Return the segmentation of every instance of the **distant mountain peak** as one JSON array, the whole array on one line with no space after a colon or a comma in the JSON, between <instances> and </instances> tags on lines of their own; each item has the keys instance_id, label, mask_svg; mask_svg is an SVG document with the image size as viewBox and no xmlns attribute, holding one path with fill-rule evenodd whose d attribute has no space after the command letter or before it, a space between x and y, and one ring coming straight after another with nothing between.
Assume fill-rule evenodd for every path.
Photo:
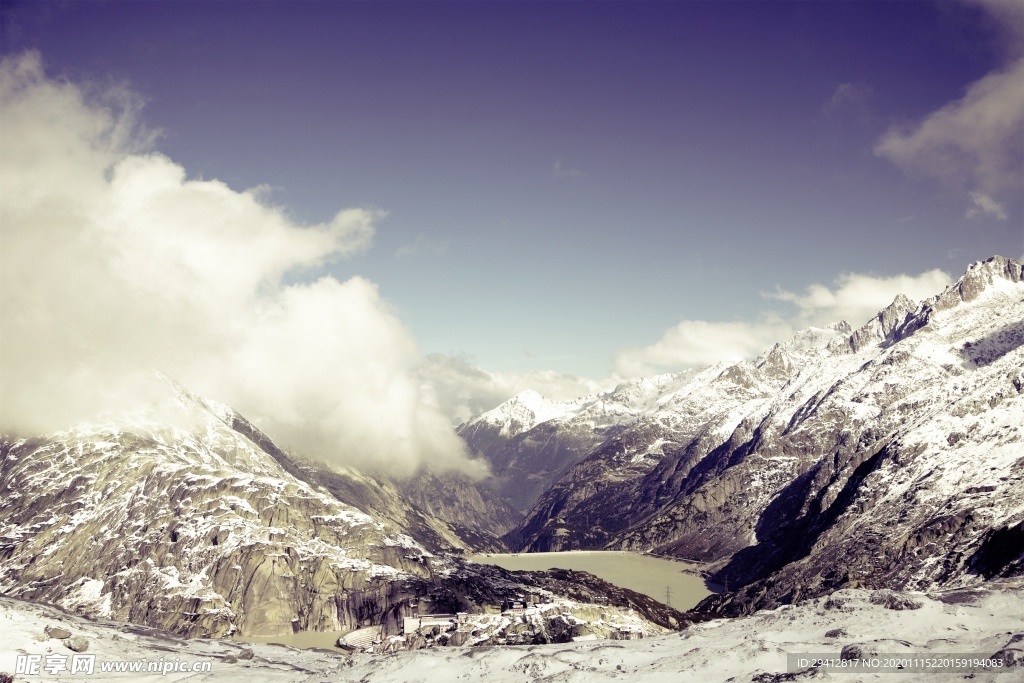
<instances>
[{"instance_id":1,"label":"distant mountain peak","mask_svg":"<svg viewBox=\"0 0 1024 683\"><path fill-rule=\"evenodd\" d=\"M1022 264L1016 260L996 255L986 260L972 263L963 275L953 284L931 301L932 307L937 310L944 310L965 301L973 301L990 287L1001 282L1018 283L1024 279Z\"/></svg>"},{"instance_id":2,"label":"distant mountain peak","mask_svg":"<svg viewBox=\"0 0 1024 683\"><path fill-rule=\"evenodd\" d=\"M797 359L802 357L846 340L853 330L845 319L821 327L813 326L799 330L789 339L777 343L760 355L752 364L769 377L777 378L789 376L796 364L801 363Z\"/></svg>"},{"instance_id":3,"label":"distant mountain peak","mask_svg":"<svg viewBox=\"0 0 1024 683\"><path fill-rule=\"evenodd\" d=\"M868 346L877 344L890 338L894 330L903 325L912 314L919 309L918 305L900 292L890 304L845 339L832 342L828 347L834 352L846 353L851 352L855 353Z\"/></svg>"},{"instance_id":4,"label":"distant mountain peak","mask_svg":"<svg viewBox=\"0 0 1024 683\"><path fill-rule=\"evenodd\" d=\"M969 265L964 275L942 292L928 299L892 333L892 341L898 341L908 337L918 330L928 325L935 315L974 301L989 293L999 290L1004 290L1024 281L1023 267L1021 263L1013 259L997 255Z\"/></svg>"},{"instance_id":5,"label":"distant mountain peak","mask_svg":"<svg viewBox=\"0 0 1024 683\"><path fill-rule=\"evenodd\" d=\"M572 403L557 402L546 398L536 391L528 388L495 408L484 413L477 419L499 427L500 434L509 437L530 429L543 422L563 416L571 409Z\"/></svg>"}]
</instances>

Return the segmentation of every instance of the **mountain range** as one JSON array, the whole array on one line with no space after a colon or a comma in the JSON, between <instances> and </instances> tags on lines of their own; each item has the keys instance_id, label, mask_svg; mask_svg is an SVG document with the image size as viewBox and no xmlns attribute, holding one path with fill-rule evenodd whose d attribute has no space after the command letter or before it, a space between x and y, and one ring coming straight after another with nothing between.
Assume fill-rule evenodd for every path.
<instances>
[{"instance_id":1,"label":"mountain range","mask_svg":"<svg viewBox=\"0 0 1024 683\"><path fill-rule=\"evenodd\" d=\"M469 517L456 527L410 503L396 485L383 477L293 460L253 425L228 406L196 396L172 380L163 377L172 403L50 435L0 442L0 594L53 604L94 616L160 628L183 636L279 636L301 631L338 631L374 626L385 636L399 633L404 617L421 613L498 613L504 601L531 595L554 607L534 625L511 636L500 629L477 637L473 642L541 642L550 637L569 637L585 628L599 631L619 615L655 633L680 622L683 615L649 599L601 582L540 573L514 575L498 568L464 562L463 551L492 548L499 541L482 529L494 509L499 531L504 508L468 480L447 476L448 491L422 501L445 514Z\"/></svg>"},{"instance_id":2,"label":"mountain range","mask_svg":"<svg viewBox=\"0 0 1024 683\"><path fill-rule=\"evenodd\" d=\"M279 448L268 435L229 406L197 396L167 377L168 402L53 434L0 440L0 593L107 618L157 627L186 636L275 635L376 626L393 635L404 617L426 611L495 613L511 597L530 595L559 606L542 625L459 639L476 644L534 642L605 632L616 619L636 619L650 634L716 615L734 616L851 589L948 590L1024 574L1024 286L1018 261L997 257L971 265L956 283L920 304L901 296L859 328L844 322L803 330L754 359L627 381L607 392L560 403L526 391L457 428L471 450L486 458L495 476L487 482L425 471L408 480L306 461ZM700 561L708 579L723 587L688 615L578 572L515 573L463 561L463 553L506 550L621 549Z\"/></svg>"},{"instance_id":3,"label":"mountain range","mask_svg":"<svg viewBox=\"0 0 1024 683\"><path fill-rule=\"evenodd\" d=\"M921 589L965 583L991 576L1019 575L1024 569L1024 444L1024 286L1018 261L997 257L972 265L956 283L920 304L901 296L856 330L846 322L801 331L753 360L628 381L609 392L559 404L528 392L461 426L460 434L491 462L502 494L521 505L543 488L520 525L504 537L513 550L624 549L703 561L712 579L734 590L708 599L701 609L736 613L856 586Z\"/></svg>"}]
</instances>

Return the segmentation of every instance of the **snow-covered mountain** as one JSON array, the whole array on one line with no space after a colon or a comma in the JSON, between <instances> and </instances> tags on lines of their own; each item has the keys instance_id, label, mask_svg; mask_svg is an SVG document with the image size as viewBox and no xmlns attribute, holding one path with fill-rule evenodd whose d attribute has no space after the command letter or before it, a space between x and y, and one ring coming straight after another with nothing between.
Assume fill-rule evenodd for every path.
<instances>
[{"instance_id":1,"label":"snow-covered mountain","mask_svg":"<svg viewBox=\"0 0 1024 683\"><path fill-rule=\"evenodd\" d=\"M527 511L534 500L600 439L601 427L594 425L576 426L568 423L582 406L577 402L555 402L544 398L534 391L526 391L460 426L457 431L473 452L485 454L494 475L492 484L499 495L508 500L510 505L521 513Z\"/></svg>"},{"instance_id":2,"label":"snow-covered mountain","mask_svg":"<svg viewBox=\"0 0 1024 683\"><path fill-rule=\"evenodd\" d=\"M957 283L919 305L902 296L856 331L844 323L802 332L751 361L629 382L609 393L577 401L569 410L514 435L494 454L484 451L498 471L514 472L509 455L523 455L525 444L538 444L532 454L573 453L575 464L564 458L565 473L539 498L520 527L506 537L516 547L529 550L608 548L654 551L716 563L720 580L749 589L730 597L711 598L705 607L741 611L849 585L921 587L969 582L980 576L1019 574L1024 564L1024 440L1024 286L1018 261L997 257L972 265ZM488 415L466 427L494 419Z\"/></svg>"},{"instance_id":3,"label":"snow-covered mountain","mask_svg":"<svg viewBox=\"0 0 1024 683\"><path fill-rule=\"evenodd\" d=\"M700 560L732 591L709 598L699 607L706 612L738 614L851 588L927 590L946 589L1024 573L1024 287L1020 263L999 257L972 265L956 284L920 305L901 297L856 331L846 323L803 331L753 360L626 382L609 392L559 404L528 392L460 427L460 434L491 461L500 493L530 513L505 539L524 549L610 548L660 552ZM169 383L176 407L114 416L109 421L45 436L0 442L0 593L190 635L268 635L380 625L390 634L413 609L486 613L507 597L539 592L562 605L535 631L495 630L493 643L572 636L580 620L607 625L636 610L652 631L684 621L677 612L581 576L514 574L461 561L458 551L491 547L516 516L479 483L428 475L403 482L295 461L237 412Z\"/></svg>"},{"instance_id":4,"label":"snow-covered mountain","mask_svg":"<svg viewBox=\"0 0 1024 683\"><path fill-rule=\"evenodd\" d=\"M613 479L632 478L650 472L667 451L693 440L699 432L728 434L735 426L736 414L744 414L747 402L760 403L772 396L794 370L807 362L808 355L837 339L844 339L852 332L846 322L823 328L810 328L773 347L757 362L764 370L755 378L741 366L719 364L706 368L642 378L620 384L610 391L564 402L549 401L533 391L524 392L461 426L459 432L473 450L483 454L491 465L499 492L526 511L552 496L570 480L598 483L589 464L580 470L573 467L585 459ZM589 459L599 451L603 452L602 459Z\"/></svg>"},{"instance_id":5,"label":"snow-covered mountain","mask_svg":"<svg viewBox=\"0 0 1024 683\"><path fill-rule=\"evenodd\" d=\"M31 439L2 440L0 464L0 594L55 604L91 615L162 628L189 636L280 635L301 631L333 631L373 625L390 634L399 631L402 618L424 608L439 611L495 612L503 599L541 592L553 603L569 593L586 607L610 591L540 574L517 578L503 570L464 563L454 552L475 549L453 526L410 505L392 484L343 468L330 471L294 462L265 435L229 407L202 398L167 380L173 404L110 417L107 422ZM624 615L643 599L624 594L603 611ZM657 604L640 609L669 626L672 611ZM562 618L566 608L539 619L544 628ZM655 632L663 629L639 614L635 618ZM466 506L486 504L467 495ZM526 630L522 638L544 638Z\"/></svg>"},{"instance_id":6,"label":"snow-covered mountain","mask_svg":"<svg viewBox=\"0 0 1024 683\"><path fill-rule=\"evenodd\" d=\"M49 436L4 444L0 488L5 515L0 526L0 592L192 635L261 634L289 633L294 629L336 629L361 620L362 602L374 602L376 611L387 608L388 584L398 577L427 577L429 552L407 535L291 475L255 441L230 427L233 411L178 390L178 411L171 424L141 414Z\"/></svg>"},{"instance_id":7,"label":"snow-covered mountain","mask_svg":"<svg viewBox=\"0 0 1024 683\"><path fill-rule=\"evenodd\" d=\"M574 465L615 438L629 439L631 434L641 433L654 454L671 441L671 433L682 421L691 424L702 421L700 416L688 414L686 410L667 411L665 405L673 401L684 402L695 386L720 372L724 365L702 371L654 376L623 383L611 391L564 402L549 401L532 391L524 392L459 427L459 432L471 449L484 455L491 466L497 492L525 512ZM643 467L644 454L630 453L631 464ZM700 403L699 397L694 397L694 404Z\"/></svg>"}]
</instances>

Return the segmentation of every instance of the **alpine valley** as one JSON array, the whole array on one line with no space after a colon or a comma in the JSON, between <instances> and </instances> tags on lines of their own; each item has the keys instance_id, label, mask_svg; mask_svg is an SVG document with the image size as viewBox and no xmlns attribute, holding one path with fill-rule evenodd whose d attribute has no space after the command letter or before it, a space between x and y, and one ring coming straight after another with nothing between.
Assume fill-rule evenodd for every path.
<instances>
[{"instance_id":1,"label":"alpine valley","mask_svg":"<svg viewBox=\"0 0 1024 683\"><path fill-rule=\"evenodd\" d=\"M1024 574L1024 289L1020 262L997 257L975 264L951 287L919 305L901 296L856 330L843 320L825 328L805 329L751 361L625 382L608 393L564 403L546 401L534 394L521 395L461 427L464 438L489 457L507 498L522 502L541 480L546 489L506 540L515 550L536 551L600 548L653 552L707 562L713 579L733 589L707 599L698 609L732 615L794 602L848 586L918 590L972 584L987 578Z\"/></svg>"},{"instance_id":2,"label":"alpine valley","mask_svg":"<svg viewBox=\"0 0 1024 683\"><path fill-rule=\"evenodd\" d=\"M0 453L0 618L4 631L29 636L56 619L108 645L121 632L111 622L129 622L138 634L212 639L378 628L374 654L296 655L292 670L260 648L239 679L302 680L330 675L336 680L426 680L441 670L489 680L625 680L649 670L671 677L677 661L694 670L730 671L735 680L794 680L765 658L800 645L808 653L847 645L890 653L906 646L920 652L980 648L1024 664L1024 385L1024 275L1016 260L997 257L971 265L956 283L920 304L900 295L872 319L803 330L751 360L624 382L608 392L559 403L527 391L458 427L458 433L490 465L493 477L480 483L452 474L423 472L409 480L318 464L287 453L238 412L162 377L174 410L144 408L50 435L3 437ZM579 571L513 572L464 560L470 552L585 550L649 552L699 563L717 592L686 613ZM647 651L630 642L614 652L551 645L582 637L604 639L625 632L658 638ZM458 627L404 633L406 616L462 612ZM905 611L898 643L864 626ZM714 652L715 633L724 634L719 653L749 664L728 669L696 651ZM508 645L456 656L438 645ZM237 663L237 646L210 647L203 654ZM788 620L789 640L751 637ZM526 598L529 613L507 611L510 600ZM92 625L38 602L97 619ZM387 660L380 652L424 648Z\"/></svg>"}]
</instances>

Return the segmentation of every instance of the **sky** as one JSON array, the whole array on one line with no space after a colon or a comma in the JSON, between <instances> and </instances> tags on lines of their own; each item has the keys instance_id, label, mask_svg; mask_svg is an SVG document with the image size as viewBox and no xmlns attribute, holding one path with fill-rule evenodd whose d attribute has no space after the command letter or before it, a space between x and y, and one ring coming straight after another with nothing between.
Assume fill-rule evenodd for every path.
<instances>
[{"instance_id":1,"label":"sky","mask_svg":"<svg viewBox=\"0 0 1024 683\"><path fill-rule=\"evenodd\" d=\"M425 458L469 467L450 427L528 387L559 400L608 387L621 379L753 356L798 329L844 318L858 326L900 292L918 300L937 293L979 258L1024 254L1024 5L1012 2L282 2L4 2L0 4L3 86L0 116L0 279L0 420L24 430L61 424L140 389L139 366L156 367L261 419L274 435L306 452L359 452L356 462L386 462L411 471Z\"/></svg>"}]
</instances>

